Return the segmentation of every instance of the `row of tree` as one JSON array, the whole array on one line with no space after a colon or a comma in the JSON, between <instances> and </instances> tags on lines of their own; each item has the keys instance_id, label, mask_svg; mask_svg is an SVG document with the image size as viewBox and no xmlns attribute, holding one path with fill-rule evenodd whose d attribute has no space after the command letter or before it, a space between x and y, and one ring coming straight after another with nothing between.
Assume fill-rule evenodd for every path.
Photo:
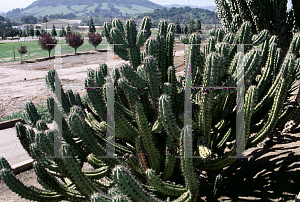
<instances>
[{"instance_id":1,"label":"row of tree","mask_svg":"<svg viewBox=\"0 0 300 202\"><path fill-rule=\"evenodd\" d=\"M186 23L184 19L183 23L181 27L180 24L177 18L174 24L175 24L175 33L180 34L191 34L195 32L197 32L202 33L201 28L201 22L198 18L196 21L196 22L192 19L190 20L188 26Z\"/></svg>"},{"instance_id":2,"label":"row of tree","mask_svg":"<svg viewBox=\"0 0 300 202\"><path fill-rule=\"evenodd\" d=\"M32 36L32 37L36 36L38 37L42 35L44 33L46 33L47 32L43 29L40 30L36 25L35 30L32 25L28 26L26 27L28 28L21 30L23 29L19 29L10 27L6 27L3 32L2 37L4 38L9 37L13 37L17 36L22 37L27 37ZM63 37L64 37L71 32L71 28L68 23L67 29L65 31L65 29L62 25L62 29L59 31L59 35L58 36ZM51 31L51 35L53 36L57 36L57 33L54 24L53 27Z\"/></svg>"},{"instance_id":3,"label":"row of tree","mask_svg":"<svg viewBox=\"0 0 300 202\"><path fill-rule=\"evenodd\" d=\"M71 28L69 24L68 25L66 29L62 26L61 30L59 31L59 35L60 37L64 37L71 32ZM57 32L54 25L53 26L51 31L51 35L53 36L57 36Z\"/></svg>"},{"instance_id":4,"label":"row of tree","mask_svg":"<svg viewBox=\"0 0 300 202\"><path fill-rule=\"evenodd\" d=\"M173 7L169 9L165 8L159 9L154 9L154 11L147 13L140 14L133 18L137 19L141 19L146 16L150 17L153 21L158 21L161 19L165 19L171 21L175 20L173 19L178 19L181 24L185 19L186 23L192 19L198 19L204 24L214 24L216 19L216 23L219 24L220 22L218 17L215 12L206 9L196 8L192 8L185 6L187 7L183 7L177 8Z\"/></svg>"},{"instance_id":5,"label":"row of tree","mask_svg":"<svg viewBox=\"0 0 300 202\"><path fill-rule=\"evenodd\" d=\"M57 43L57 40L48 33L43 33L39 39L38 43L41 47L44 50L48 51L50 58L50 53ZM65 39L67 44L73 48L74 48L76 55L76 51L84 42L84 38L82 37L80 33L76 33L70 32L71 33L66 34ZM98 33L90 32L88 35L88 42L94 46L94 47L96 51L96 47L102 42L102 36ZM26 46L21 45L20 49L18 51L21 55L21 62L22 60L22 55L28 52Z\"/></svg>"}]
</instances>

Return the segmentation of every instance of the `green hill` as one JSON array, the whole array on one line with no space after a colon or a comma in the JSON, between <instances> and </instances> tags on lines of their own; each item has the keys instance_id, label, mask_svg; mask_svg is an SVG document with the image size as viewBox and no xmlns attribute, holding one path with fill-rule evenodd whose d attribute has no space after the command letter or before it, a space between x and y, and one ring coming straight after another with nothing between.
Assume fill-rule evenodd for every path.
<instances>
[{"instance_id":1,"label":"green hill","mask_svg":"<svg viewBox=\"0 0 300 202\"><path fill-rule=\"evenodd\" d=\"M132 16L138 14L152 11L158 8L165 8L162 6L154 3L147 0L103 0L100 2L96 0L84 0L86 1L78 0L37 0L30 5L23 9L18 8L13 10L6 13L6 17L7 16L11 18L21 17L27 15L32 15L36 17L42 17L46 15L65 14L74 14L78 17L91 16L103 17L107 17L114 16L112 17L127 16Z\"/></svg>"},{"instance_id":2,"label":"green hill","mask_svg":"<svg viewBox=\"0 0 300 202\"><path fill-rule=\"evenodd\" d=\"M189 7L185 6L187 7L174 8L176 7L169 8L155 9L153 11L146 13L139 14L135 16L134 15L134 19L140 19L144 17L145 16L149 16L151 19L156 20L164 19L172 21L175 21L176 17L179 21L179 22L183 22L184 19L188 25L189 20L192 19L198 19L200 20L202 24L214 24L215 22L215 12L206 9L198 8L193 8ZM221 24L220 23L218 16L217 15L216 22L217 24Z\"/></svg>"}]
</instances>

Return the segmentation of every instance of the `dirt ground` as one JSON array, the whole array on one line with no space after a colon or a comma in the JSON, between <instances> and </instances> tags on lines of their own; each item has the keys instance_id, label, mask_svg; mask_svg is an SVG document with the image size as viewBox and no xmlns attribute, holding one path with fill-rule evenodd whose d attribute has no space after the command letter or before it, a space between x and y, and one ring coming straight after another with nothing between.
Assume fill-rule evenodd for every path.
<instances>
[{"instance_id":1,"label":"dirt ground","mask_svg":"<svg viewBox=\"0 0 300 202\"><path fill-rule=\"evenodd\" d=\"M295 196L300 192L299 183L300 183L299 172L300 139L299 134L286 133L288 134L281 134L283 138L277 142L275 146L269 149L264 149L260 144L256 147L250 148L244 154L251 157L243 159L238 159L228 167L224 168L222 172L224 180L219 201L295 201ZM0 69L5 68L6 72L0 72L0 92L2 96L0 98L0 116L3 117L7 115L24 109L26 103L30 100L34 103L40 103L44 105L47 97L53 95L49 88L46 86L44 77L49 69L53 68L54 59L44 61L20 64L20 62L1 63ZM105 52L101 51L90 51L80 53L76 56L70 55L63 58L63 68L75 71L67 71L61 78L63 85L68 86L84 85L84 81L86 77L86 69L91 68L96 69L100 63L105 62ZM0 201L11 202L25 202L30 201L20 198L17 194L13 192L0 180ZM33 185L39 188L43 188L36 182L36 176L32 168L15 176L26 185ZM176 75L184 70L184 65L180 66L183 63L183 46L175 46L175 61L174 66L178 66L176 69ZM124 62L117 56L114 57L118 67ZM208 189L205 184L200 184L200 190ZM78 90L73 89L81 94L86 94L84 89ZM40 78L30 79L39 72L40 72ZM204 201L206 197L201 197ZM8 80L12 77L12 81Z\"/></svg>"},{"instance_id":2,"label":"dirt ground","mask_svg":"<svg viewBox=\"0 0 300 202\"><path fill-rule=\"evenodd\" d=\"M4 118L6 116L15 112L24 110L26 102L31 101L35 104L39 103L46 106L46 100L48 96L53 96L53 94L47 86L44 78L49 70L54 67L54 59L45 60L43 58L39 59L45 61L27 60L22 64L18 61L3 63L0 66L0 91L1 95L0 100L0 117ZM86 73L87 68L97 69L98 65L101 63L107 63L109 68L112 61L107 62L106 50L102 49L101 50L95 51L78 52L78 55L70 54L62 54L62 75L60 78L63 85L66 86L64 90L68 89L67 87L79 86L83 86L86 78L87 78ZM175 67L181 64L183 65L177 68L176 69L176 73L184 71L183 61L184 53L183 54L184 46L179 45L175 45L174 50L176 49L174 63ZM114 60L116 67L119 68L122 63L129 63L115 55ZM81 95L87 93L83 87L76 87L71 89ZM140 50L144 50L143 46Z\"/></svg>"}]
</instances>

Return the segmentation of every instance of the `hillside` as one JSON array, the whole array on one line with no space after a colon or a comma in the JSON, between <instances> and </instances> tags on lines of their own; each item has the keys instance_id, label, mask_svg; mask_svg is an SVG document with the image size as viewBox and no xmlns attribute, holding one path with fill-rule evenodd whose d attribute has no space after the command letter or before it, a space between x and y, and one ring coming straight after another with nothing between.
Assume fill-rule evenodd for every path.
<instances>
[{"instance_id":1,"label":"hillside","mask_svg":"<svg viewBox=\"0 0 300 202\"><path fill-rule=\"evenodd\" d=\"M199 8L206 9L211 11L215 11L216 10L216 6L202 6L198 7L200 6L188 5L173 4L169 5L162 5L165 6L167 8L169 8L176 7L176 8L188 6L187 7L195 8Z\"/></svg>"},{"instance_id":2,"label":"hillside","mask_svg":"<svg viewBox=\"0 0 300 202\"><path fill-rule=\"evenodd\" d=\"M154 3L147 0L103 0L100 2L96 0L84 0L86 1L78 0L37 0L30 5L23 9L18 8L13 10L6 13L6 17L7 16L11 18L20 17L27 15L32 15L36 17L42 17L47 15L64 14L74 14L78 17L88 16L103 17L107 17L114 16L112 17L125 16L132 16L138 14L152 11L154 9L161 8L165 7Z\"/></svg>"},{"instance_id":3,"label":"hillside","mask_svg":"<svg viewBox=\"0 0 300 202\"><path fill-rule=\"evenodd\" d=\"M144 17L145 16L149 16L151 19L156 20L164 19L168 20L175 21L176 17L179 21L179 22L183 22L184 19L187 25L191 18L192 19L198 19L200 20L202 24L214 24L215 22L215 12L206 9L198 8L192 8L185 6L187 7L183 7L177 8L173 7L168 9L166 8L158 9L154 9L153 11L146 13L141 14L134 16L134 19L140 19ZM216 23L220 25L220 22L218 17L217 15Z\"/></svg>"}]
</instances>

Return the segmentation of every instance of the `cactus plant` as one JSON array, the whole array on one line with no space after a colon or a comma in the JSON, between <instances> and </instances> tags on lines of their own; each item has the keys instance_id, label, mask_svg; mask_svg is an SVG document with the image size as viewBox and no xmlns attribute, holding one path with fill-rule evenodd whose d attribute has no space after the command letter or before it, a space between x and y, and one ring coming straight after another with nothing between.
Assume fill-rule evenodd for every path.
<instances>
[{"instance_id":1,"label":"cactus plant","mask_svg":"<svg viewBox=\"0 0 300 202\"><path fill-rule=\"evenodd\" d=\"M49 158L54 152L54 141L58 136L58 131L48 129L31 102L27 103L22 117L31 127L27 128L20 122L16 124L17 133L23 147L36 162L34 168L40 183L47 191L43 191L31 186L25 187L13 174L10 166L4 158L0 158L0 175L9 188L24 198L39 201L45 200L98 201L198 201L201 193L199 187L201 170L215 170L222 169L234 162L236 158L227 158L236 154L235 138L236 130L243 130L242 126L236 127L236 114L238 109L235 99L237 91L227 89L195 89L191 98L192 116L189 120L192 125L184 126L184 119L189 117L184 116L185 81L175 75L172 51L174 42L172 25L168 26L165 21L160 21L157 39L147 39L145 52L140 57L138 48L144 43L143 34L138 36L133 21L126 22L125 31L119 20L114 20L113 29L109 23L105 23L106 37L112 43L123 43L124 47L115 50L118 55L132 61L130 65L124 64L114 71L115 79L115 142L107 141L106 132L113 129L106 119L107 91L108 84L104 84L108 68L105 64L100 64L96 70L88 70L85 82L87 94L82 97L69 90L65 92L61 86L54 86L55 70L49 71L45 79L49 88L55 93L55 88L61 88L62 96L61 102L57 104L51 96L47 100L48 109L54 121L54 112L62 116L62 133L60 151L63 158ZM213 87L218 86L235 86L238 81L238 60L241 55L228 41L243 43L255 42L254 46L247 51L243 58L245 86L245 141L246 149L255 146L271 133L278 126L287 123L291 109L285 104L290 97L297 70L298 35L294 36L287 55L282 55L277 45L275 36L265 37L265 31L255 36L249 31L249 23L245 22L235 34L224 34L222 29L212 35L203 53L198 46L193 46L191 54L193 86ZM217 174L214 187L210 187L211 192L205 194L217 199L221 188L222 176ZM117 158L103 158L106 154L105 146L114 147ZM195 33L189 37L189 44L201 43L199 35ZM84 163L92 165L94 169L87 171L81 170ZM300 108L297 104L293 108L295 113L299 112ZM148 22L146 19L142 27L147 27ZM205 75L199 79L194 75ZM93 89L96 85L103 88ZM188 157L190 150L193 158ZM274 78L274 82L269 82L270 78ZM31 128L37 128L37 133ZM121 38L120 33L125 33Z\"/></svg>"}]
</instances>

